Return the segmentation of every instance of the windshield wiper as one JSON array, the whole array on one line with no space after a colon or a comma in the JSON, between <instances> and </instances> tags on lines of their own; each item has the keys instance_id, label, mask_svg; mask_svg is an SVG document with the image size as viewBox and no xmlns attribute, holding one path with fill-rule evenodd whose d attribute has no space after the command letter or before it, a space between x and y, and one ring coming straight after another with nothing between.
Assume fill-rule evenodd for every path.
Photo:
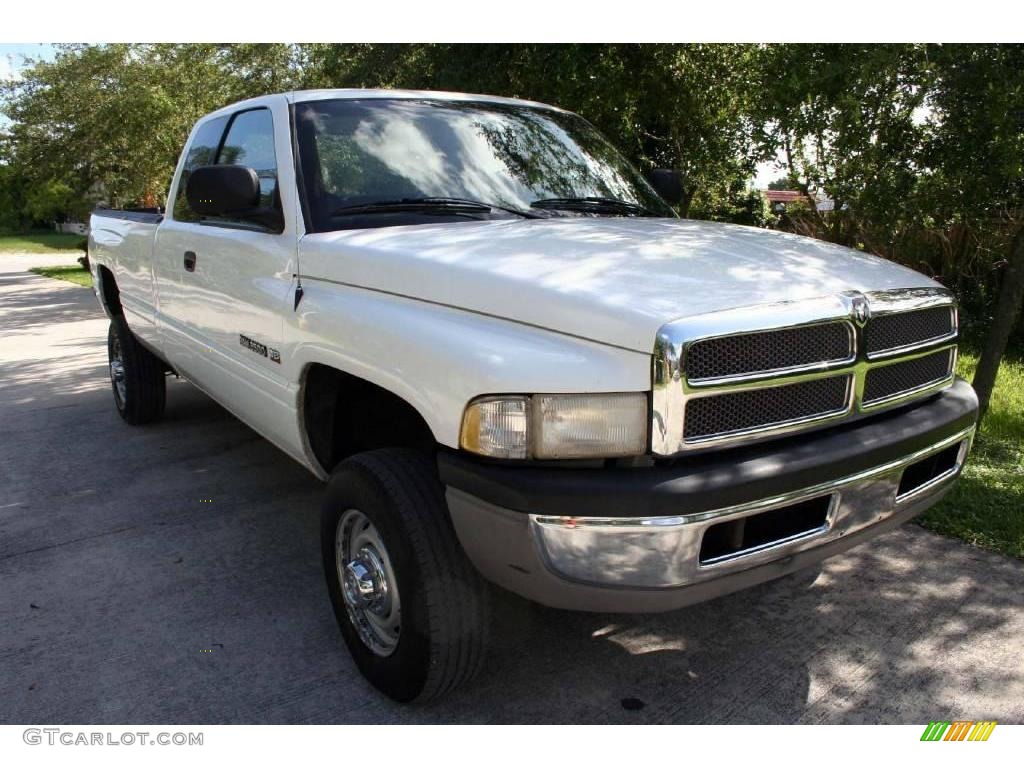
<instances>
[{"instance_id":1,"label":"windshield wiper","mask_svg":"<svg viewBox=\"0 0 1024 768\"><path fill-rule=\"evenodd\" d=\"M485 213L494 210L500 210L526 218L542 218L539 214L514 208L455 197L422 197L418 198L404 198L372 201L368 203L344 206L332 212L331 216L341 216L374 213L419 212L447 211L453 213Z\"/></svg>"},{"instance_id":2,"label":"windshield wiper","mask_svg":"<svg viewBox=\"0 0 1024 768\"><path fill-rule=\"evenodd\" d=\"M615 212L635 215L656 216L653 212L641 205L616 198L598 197L565 197L540 199L531 202L531 207L542 209L558 209L599 213L611 213Z\"/></svg>"}]
</instances>

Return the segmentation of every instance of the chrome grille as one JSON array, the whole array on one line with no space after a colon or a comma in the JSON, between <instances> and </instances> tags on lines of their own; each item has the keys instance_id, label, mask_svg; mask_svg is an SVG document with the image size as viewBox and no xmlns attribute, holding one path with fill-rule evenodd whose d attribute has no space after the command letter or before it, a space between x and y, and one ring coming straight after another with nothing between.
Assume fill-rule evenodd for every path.
<instances>
[{"instance_id":1,"label":"chrome grille","mask_svg":"<svg viewBox=\"0 0 1024 768\"><path fill-rule=\"evenodd\" d=\"M776 424L791 423L847 411L852 377L847 375L806 381L787 385L737 391L692 399L685 405L684 436L688 442L753 430L768 428Z\"/></svg>"},{"instance_id":2,"label":"chrome grille","mask_svg":"<svg viewBox=\"0 0 1024 768\"><path fill-rule=\"evenodd\" d=\"M651 447L655 454L665 455L773 437L827 425L924 397L952 384L956 352L957 314L950 293L940 288L916 288L862 294L852 293L714 312L668 323L659 330L654 350Z\"/></svg>"},{"instance_id":3,"label":"chrome grille","mask_svg":"<svg viewBox=\"0 0 1024 768\"><path fill-rule=\"evenodd\" d=\"M943 381L951 377L954 360L954 350L946 349L921 357L871 369L866 375L862 401L866 406L893 397L918 390Z\"/></svg>"},{"instance_id":4,"label":"chrome grille","mask_svg":"<svg viewBox=\"0 0 1024 768\"><path fill-rule=\"evenodd\" d=\"M756 373L774 372L851 359L854 349L852 327L848 322L836 323L825 323L801 327L719 337L696 342L688 348L685 364L686 377L692 382Z\"/></svg>"},{"instance_id":5,"label":"chrome grille","mask_svg":"<svg viewBox=\"0 0 1024 768\"><path fill-rule=\"evenodd\" d=\"M953 307L947 306L939 306L925 309L881 315L871 320L864 329L864 345L869 355L951 337L956 331Z\"/></svg>"}]
</instances>

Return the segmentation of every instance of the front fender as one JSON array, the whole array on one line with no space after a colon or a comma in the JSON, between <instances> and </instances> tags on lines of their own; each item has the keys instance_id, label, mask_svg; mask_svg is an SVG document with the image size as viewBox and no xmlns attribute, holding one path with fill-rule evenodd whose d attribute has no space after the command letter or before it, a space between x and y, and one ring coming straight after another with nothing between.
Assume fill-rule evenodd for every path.
<instances>
[{"instance_id":1,"label":"front fender","mask_svg":"<svg viewBox=\"0 0 1024 768\"><path fill-rule=\"evenodd\" d=\"M537 327L382 292L303 278L303 297L292 319L285 324L285 351L296 382L301 380L302 372L313 363L324 364L374 383L402 398L419 412L440 444L457 448L463 411L470 400L481 394L645 391L650 389L651 356L574 337Z\"/></svg>"}]
</instances>

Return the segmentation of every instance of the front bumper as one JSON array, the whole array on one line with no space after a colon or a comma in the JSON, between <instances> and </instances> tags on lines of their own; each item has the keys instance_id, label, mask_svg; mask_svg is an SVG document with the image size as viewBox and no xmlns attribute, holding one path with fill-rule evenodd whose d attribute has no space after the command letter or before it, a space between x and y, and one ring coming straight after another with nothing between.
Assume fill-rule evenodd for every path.
<instances>
[{"instance_id":1,"label":"front bumper","mask_svg":"<svg viewBox=\"0 0 1024 768\"><path fill-rule=\"evenodd\" d=\"M937 502L949 489L967 457L977 417L977 400L969 385L962 381L926 402L878 418L758 446L687 458L670 467L625 469L564 469L485 464L458 454L441 454L439 464L453 523L465 551L484 577L529 599L554 607L595 611L651 612L674 609L781 576L829 557L896 526ZM779 509L784 517L804 503L823 505L820 524L709 558L701 547L708 529L724 523L746 521ZM924 480L900 489L905 470L943 455L950 461Z\"/></svg>"}]
</instances>

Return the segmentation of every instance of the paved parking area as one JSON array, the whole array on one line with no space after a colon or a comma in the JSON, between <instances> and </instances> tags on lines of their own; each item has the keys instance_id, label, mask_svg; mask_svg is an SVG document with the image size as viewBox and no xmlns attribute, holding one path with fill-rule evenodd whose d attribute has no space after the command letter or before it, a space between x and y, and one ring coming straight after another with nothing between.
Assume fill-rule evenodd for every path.
<instances>
[{"instance_id":1,"label":"paved parking area","mask_svg":"<svg viewBox=\"0 0 1024 768\"><path fill-rule=\"evenodd\" d=\"M169 386L167 419L149 428L130 428L116 416L106 376L105 322L90 290L24 273L28 265L59 263L59 257L0 257L0 723L362 723L449 722L718 723L915 723L958 718L1024 722L1024 564L907 526L831 561L813 586L793 577L679 612L649 617L575 614L539 608L509 596L497 597L494 646L485 673L471 687L432 707L401 707L384 700L363 682L345 652L327 601L317 556L318 481L187 383ZM623 699L638 700L640 708L626 709Z\"/></svg>"}]
</instances>

